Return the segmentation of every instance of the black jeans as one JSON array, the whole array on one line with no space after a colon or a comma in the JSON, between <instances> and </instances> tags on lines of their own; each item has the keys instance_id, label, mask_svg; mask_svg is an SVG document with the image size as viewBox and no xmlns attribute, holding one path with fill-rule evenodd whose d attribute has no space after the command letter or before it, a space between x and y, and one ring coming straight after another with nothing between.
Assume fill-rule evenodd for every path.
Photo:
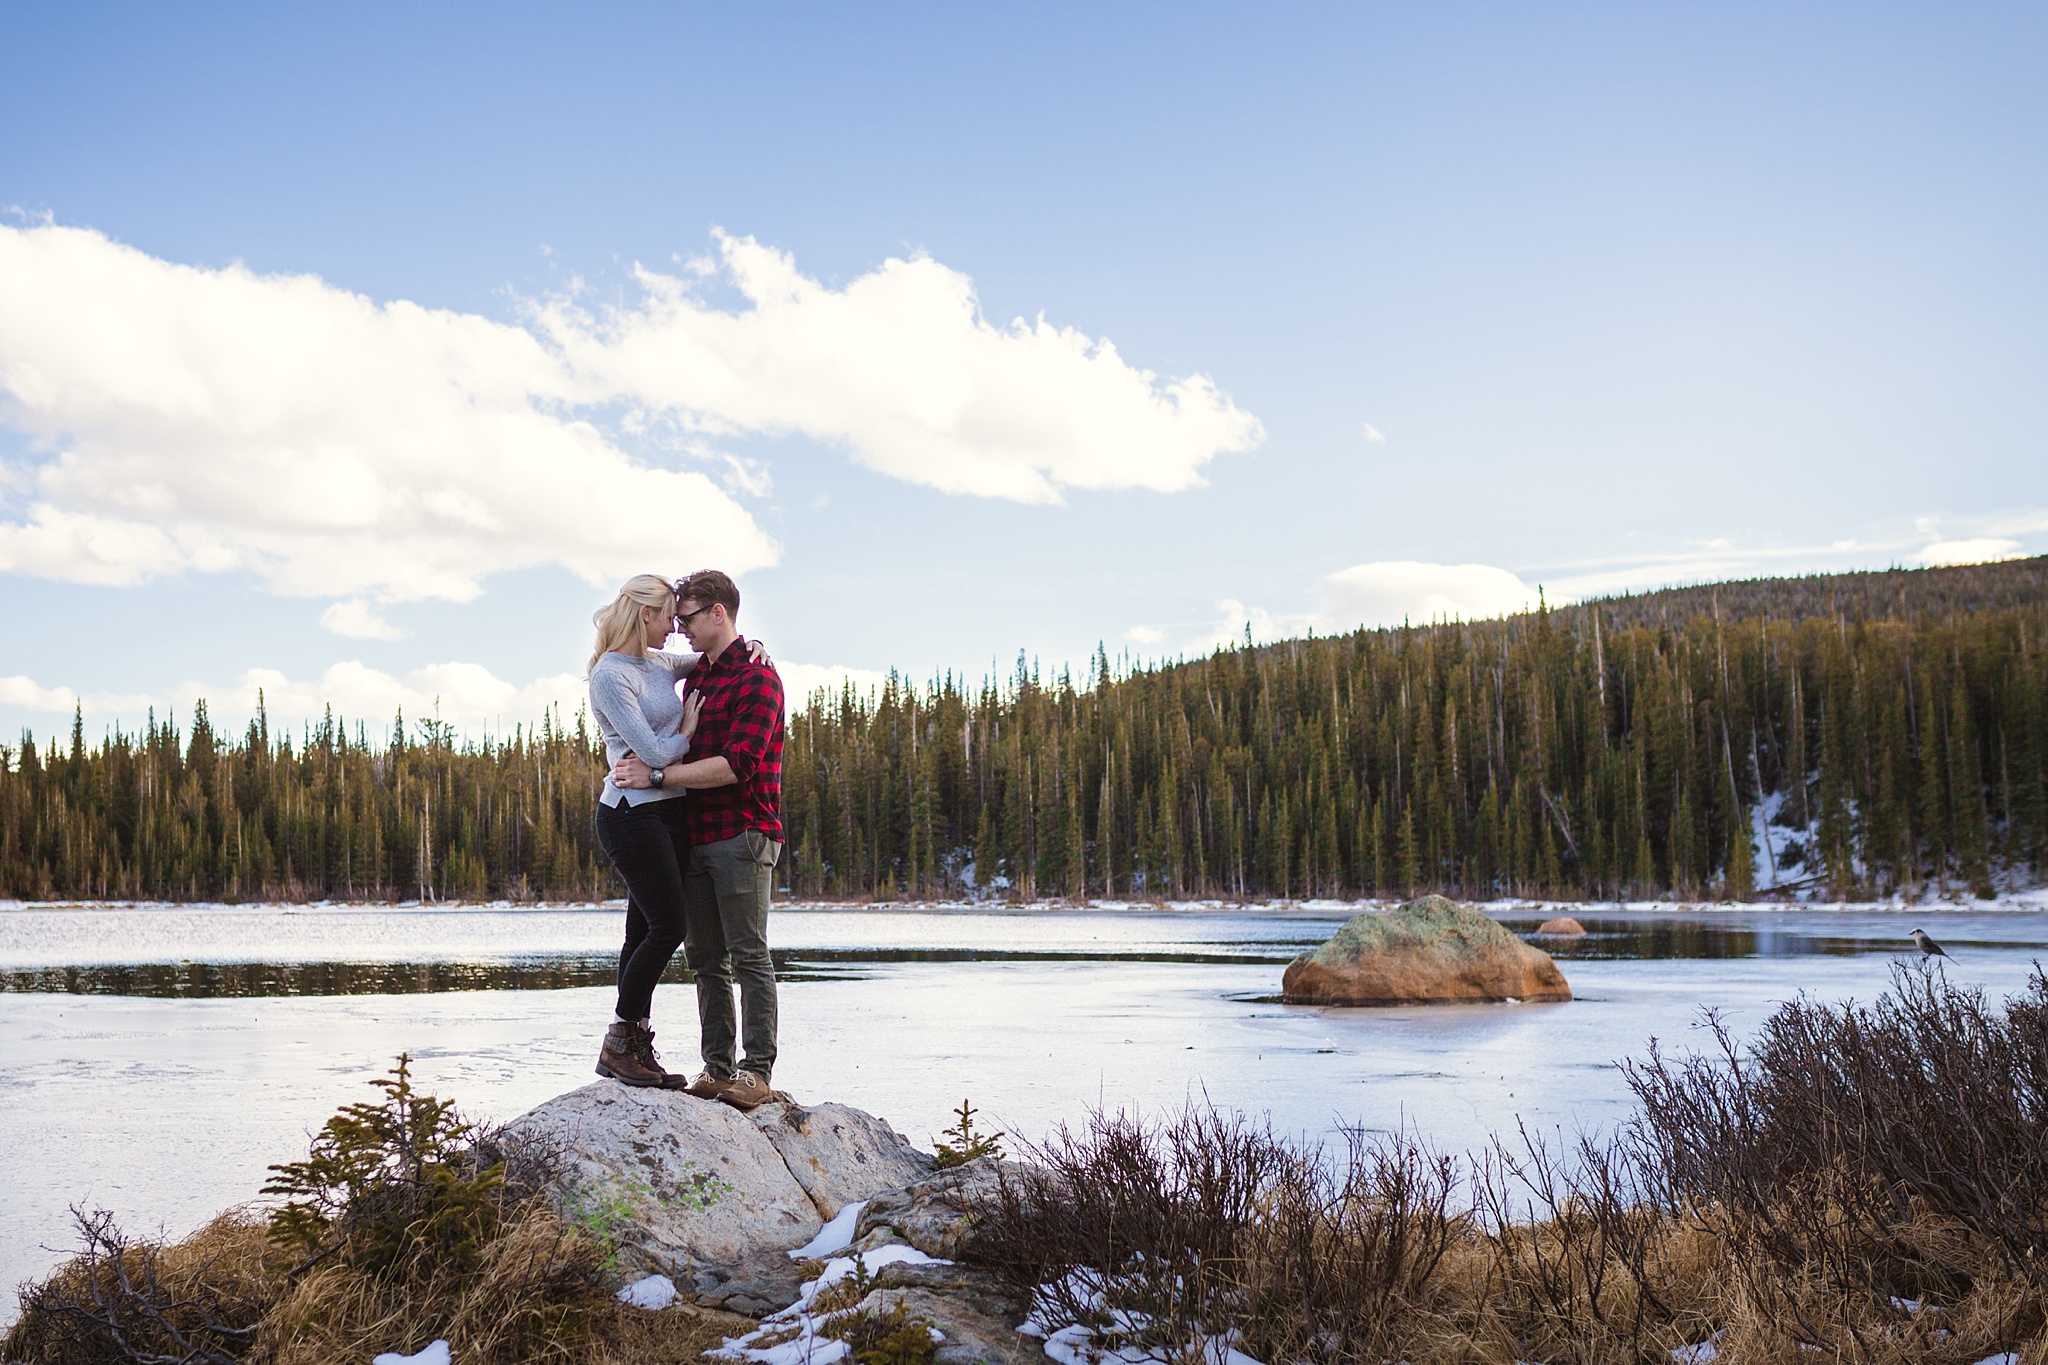
<instances>
[{"instance_id":1,"label":"black jeans","mask_svg":"<svg viewBox=\"0 0 2048 1365\"><path fill-rule=\"evenodd\" d=\"M597 839L628 886L626 922L618 979L617 1015L634 1022L650 1017L652 992L685 934L683 871L689 851L682 820L682 800L674 798L638 805L599 806L596 817Z\"/></svg>"}]
</instances>

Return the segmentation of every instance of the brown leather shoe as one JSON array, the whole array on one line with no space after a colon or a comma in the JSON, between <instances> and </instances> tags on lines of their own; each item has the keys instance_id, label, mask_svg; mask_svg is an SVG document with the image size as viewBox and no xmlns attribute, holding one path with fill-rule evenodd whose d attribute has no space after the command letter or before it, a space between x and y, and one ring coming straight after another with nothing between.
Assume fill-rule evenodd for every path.
<instances>
[{"instance_id":1,"label":"brown leather shoe","mask_svg":"<svg viewBox=\"0 0 2048 1365\"><path fill-rule=\"evenodd\" d=\"M774 1092L765 1079L751 1071L739 1069L731 1079L720 1083L717 1099L742 1111L750 1111L774 1096Z\"/></svg>"},{"instance_id":2,"label":"brown leather shoe","mask_svg":"<svg viewBox=\"0 0 2048 1365\"><path fill-rule=\"evenodd\" d=\"M725 1083L707 1070L701 1073L686 1085L686 1092L695 1097L706 1099L717 1099L721 1090Z\"/></svg>"},{"instance_id":3,"label":"brown leather shoe","mask_svg":"<svg viewBox=\"0 0 2048 1365\"><path fill-rule=\"evenodd\" d=\"M596 1068L597 1075L637 1087L665 1087L671 1079L660 1066L652 1045L652 1032L636 1024L615 1022L607 1029Z\"/></svg>"}]
</instances>

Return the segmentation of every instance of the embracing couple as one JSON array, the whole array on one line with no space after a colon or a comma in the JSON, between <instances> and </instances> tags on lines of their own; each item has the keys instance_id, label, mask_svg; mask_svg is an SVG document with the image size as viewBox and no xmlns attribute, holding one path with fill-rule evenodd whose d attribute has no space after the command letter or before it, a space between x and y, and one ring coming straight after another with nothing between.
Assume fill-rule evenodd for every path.
<instances>
[{"instance_id":1,"label":"embracing couple","mask_svg":"<svg viewBox=\"0 0 2048 1365\"><path fill-rule=\"evenodd\" d=\"M655 575L636 575L594 619L598 634L588 673L590 707L612 762L596 816L597 837L628 889L615 1016L604 1037L596 1072L629 1085L680 1089L748 1111L770 1097L777 1033L776 983L766 934L773 870L782 853L781 760L784 737L782 684L762 648L738 635L739 594L730 576L705 569L674 583ZM652 1044L651 1005L654 988L679 944L696 981L703 1071L693 1080L664 1072ZM687 637L692 652L667 652L661 647L677 632ZM740 1028L735 1029L734 981L738 981Z\"/></svg>"}]
</instances>

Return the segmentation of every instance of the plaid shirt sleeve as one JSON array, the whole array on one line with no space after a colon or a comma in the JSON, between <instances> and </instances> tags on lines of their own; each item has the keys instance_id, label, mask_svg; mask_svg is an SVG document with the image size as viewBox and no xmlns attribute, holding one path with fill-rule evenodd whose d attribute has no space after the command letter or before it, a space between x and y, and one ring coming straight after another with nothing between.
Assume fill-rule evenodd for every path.
<instances>
[{"instance_id":1,"label":"plaid shirt sleeve","mask_svg":"<svg viewBox=\"0 0 2048 1365\"><path fill-rule=\"evenodd\" d=\"M783 689L778 675L770 668L756 665L746 667L735 681L727 733L722 751L738 782L747 782L767 755L783 711Z\"/></svg>"}]
</instances>

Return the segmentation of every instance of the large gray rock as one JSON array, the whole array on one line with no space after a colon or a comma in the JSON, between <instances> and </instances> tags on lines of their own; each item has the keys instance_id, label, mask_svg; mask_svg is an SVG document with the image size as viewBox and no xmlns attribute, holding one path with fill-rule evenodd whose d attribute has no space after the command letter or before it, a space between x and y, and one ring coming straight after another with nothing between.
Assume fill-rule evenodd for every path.
<instances>
[{"instance_id":1,"label":"large gray rock","mask_svg":"<svg viewBox=\"0 0 2048 1365\"><path fill-rule=\"evenodd\" d=\"M928 1255L955 1260L971 1240L979 1217L996 1200L1005 1163L990 1156L938 1172L898 1189L871 1196L855 1227L856 1246L868 1247L899 1239Z\"/></svg>"},{"instance_id":2,"label":"large gray rock","mask_svg":"<svg viewBox=\"0 0 2048 1365\"><path fill-rule=\"evenodd\" d=\"M758 1254L803 1245L824 1226L817 1207L762 1129L734 1108L677 1091L637 1088L602 1080L545 1102L506 1127L507 1140L532 1143L559 1156L558 1200L570 1218L616 1239L622 1266L666 1274L682 1284L695 1283L706 1268L735 1266Z\"/></svg>"},{"instance_id":3,"label":"large gray rock","mask_svg":"<svg viewBox=\"0 0 2048 1365\"><path fill-rule=\"evenodd\" d=\"M1041 1341L1018 1335L1013 1324L1022 1318L1006 1315L1001 1317L986 1311L974 1297L950 1285L934 1288L877 1288L861 1301L858 1308L870 1314L883 1314L900 1305L906 1312L928 1319L946 1338L936 1346L933 1365L1042 1365L1046 1358ZM895 1266L880 1272L885 1278Z\"/></svg>"},{"instance_id":4,"label":"large gray rock","mask_svg":"<svg viewBox=\"0 0 2048 1365\"><path fill-rule=\"evenodd\" d=\"M1385 913L1369 912L1353 917L1316 951L1298 956L1283 973L1282 996L1288 1003L1350 1005L1499 1001L1570 1001L1571 989L1550 955L1529 945L1487 915L1432 894Z\"/></svg>"},{"instance_id":5,"label":"large gray rock","mask_svg":"<svg viewBox=\"0 0 2048 1365\"><path fill-rule=\"evenodd\" d=\"M933 1172L933 1158L912 1148L909 1142L882 1119L842 1104L828 1103L806 1108L786 1099L762 1105L748 1117L768 1139L824 1219L835 1217L847 1204L914 1183Z\"/></svg>"},{"instance_id":6,"label":"large gray rock","mask_svg":"<svg viewBox=\"0 0 2048 1365\"><path fill-rule=\"evenodd\" d=\"M784 1250L758 1252L733 1265L708 1265L700 1267L686 1287L698 1305L759 1318L792 1304L799 1298L804 1268L790 1258Z\"/></svg>"}]
</instances>

